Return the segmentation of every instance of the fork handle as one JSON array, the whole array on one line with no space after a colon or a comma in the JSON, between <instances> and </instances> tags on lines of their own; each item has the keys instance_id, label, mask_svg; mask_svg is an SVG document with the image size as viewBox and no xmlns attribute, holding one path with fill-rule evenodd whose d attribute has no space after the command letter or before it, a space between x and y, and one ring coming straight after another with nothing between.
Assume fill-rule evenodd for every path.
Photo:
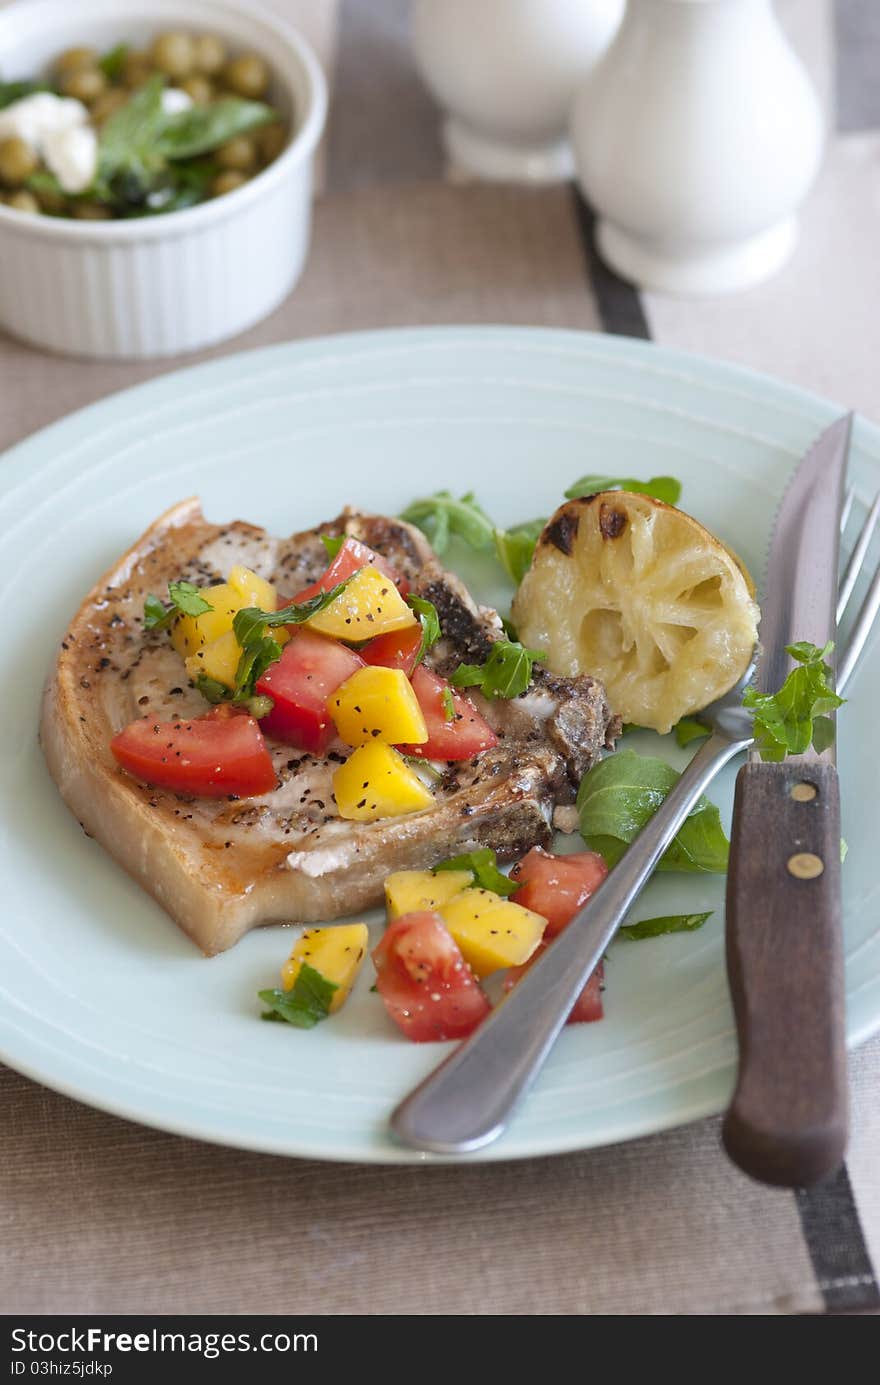
<instances>
[{"instance_id":1,"label":"fork handle","mask_svg":"<svg viewBox=\"0 0 880 1385\"><path fill-rule=\"evenodd\" d=\"M723 1125L723 1140L730 1157L746 1173L762 1182L785 1187L808 1186L836 1170L845 1155L848 1121L840 886L840 823L837 773L833 766L817 760L790 760L777 764L750 762L739 771L736 784L727 895L727 967L739 1040L739 1071L735 1092Z\"/></svg>"}]
</instances>

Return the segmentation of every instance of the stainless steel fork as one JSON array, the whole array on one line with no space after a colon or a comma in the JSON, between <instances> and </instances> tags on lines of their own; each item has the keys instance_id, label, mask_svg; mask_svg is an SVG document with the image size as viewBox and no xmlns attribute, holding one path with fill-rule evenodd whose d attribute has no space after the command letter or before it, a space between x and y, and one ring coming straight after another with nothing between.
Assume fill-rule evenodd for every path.
<instances>
[{"instance_id":1,"label":"stainless steel fork","mask_svg":"<svg viewBox=\"0 0 880 1385\"><path fill-rule=\"evenodd\" d=\"M451 1154L474 1151L500 1136L514 1107L540 1071L574 1003L663 854L704 791L723 766L753 743L751 719L740 699L751 669L739 685L700 715L713 730L665 800L589 904L560 935L480 1028L397 1107L390 1118L392 1131L404 1144L426 1151ZM842 693L851 677L880 608L880 569L878 565L838 662L837 688ZM880 518L880 498L878 494L856 541L839 586L838 621L842 618L866 561L870 540ZM852 508L853 494L850 490L841 511L842 529Z\"/></svg>"}]
</instances>

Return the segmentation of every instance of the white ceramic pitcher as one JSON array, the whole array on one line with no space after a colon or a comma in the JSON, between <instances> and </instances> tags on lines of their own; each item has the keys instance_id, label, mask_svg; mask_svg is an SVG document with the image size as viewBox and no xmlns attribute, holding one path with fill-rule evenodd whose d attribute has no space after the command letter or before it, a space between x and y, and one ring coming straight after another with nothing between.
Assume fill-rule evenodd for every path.
<instances>
[{"instance_id":1,"label":"white ceramic pitcher","mask_svg":"<svg viewBox=\"0 0 880 1385\"><path fill-rule=\"evenodd\" d=\"M543 183L573 176L573 163L567 130L569 107L579 83L606 49L620 21L624 0L416 0L412 18L413 54L424 81L446 113L442 134L454 166L483 178Z\"/></svg>"},{"instance_id":2,"label":"white ceramic pitcher","mask_svg":"<svg viewBox=\"0 0 880 1385\"><path fill-rule=\"evenodd\" d=\"M628 0L623 22L612 45L580 89L573 107L571 129L579 182L597 213L597 245L604 259L623 276L645 287L681 293L716 293L740 289L772 275L789 257L797 238L797 212L816 175L822 155L823 123L818 101L808 76L780 28L770 0Z\"/></svg>"}]
</instances>

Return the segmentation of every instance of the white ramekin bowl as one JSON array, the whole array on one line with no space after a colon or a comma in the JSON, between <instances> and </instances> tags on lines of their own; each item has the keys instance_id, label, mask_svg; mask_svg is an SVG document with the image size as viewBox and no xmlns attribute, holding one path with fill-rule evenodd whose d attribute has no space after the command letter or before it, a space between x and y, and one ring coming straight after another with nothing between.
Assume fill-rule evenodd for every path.
<instances>
[{"instance_id":1,"label":"white ramekin bowl","mask_svg":"<svg viewBox=\"0 0 880 1385\"><path fill-rule=\"evenodd\" d=\"M302 269L310 236L313 157L326 118L327 88L318 60L299 36L244 0L129 0L22 0L0 10L0 70L7 81L41 74L53 56L70 46L84 44L105 50L124 40L140 46L165 29L218 33L237 51L255 51L269 63L273 76L270 99L295 130L289 145L275 161L242 188L190 209L131 221L91 222L31 215L0 205L0 326L19 338L52 351L94 358L136 359L196 350L234 336L270 313L290 291Z\"/></svg>"}]
</instances>

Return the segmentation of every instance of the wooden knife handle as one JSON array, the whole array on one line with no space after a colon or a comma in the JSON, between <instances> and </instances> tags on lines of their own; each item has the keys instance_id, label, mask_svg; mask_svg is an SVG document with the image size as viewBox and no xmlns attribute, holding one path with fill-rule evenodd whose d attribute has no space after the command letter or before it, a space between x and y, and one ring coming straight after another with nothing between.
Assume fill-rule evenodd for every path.
<instances>
[{"instance_id":1,"label":"wooden knife handle","mask_svg":"<svg viewBox=\"0 0 880 1385\"><path fill-rule=\"evenodd\" d=\"M762 1182L785 1187L808 1186L833 1172L843 1160L847 1141L848 1117L840 882L840 830L838 781L835 767L821 762L748 763L737 776L727 893L727 966L739 1040L740 1061L736 1089L723 1125L723 1140L730 1157L746 1173Z\"/></svg>"}]
</instances>

